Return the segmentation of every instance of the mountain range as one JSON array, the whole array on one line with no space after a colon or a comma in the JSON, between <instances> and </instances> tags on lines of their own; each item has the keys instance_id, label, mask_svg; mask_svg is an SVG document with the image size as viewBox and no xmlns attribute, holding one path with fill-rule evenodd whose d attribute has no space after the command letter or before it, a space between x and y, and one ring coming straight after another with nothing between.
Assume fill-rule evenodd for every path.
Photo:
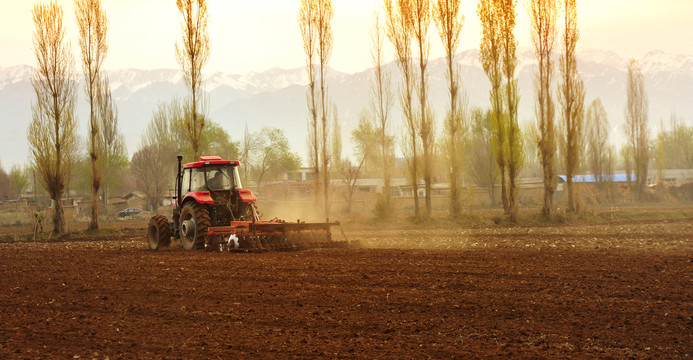
<instances>
[{"instance_id":1,"label":"mountain range","mask_svg":"<svg viewBox=\"0 0 693 360\"><path fill-rule=\"evenodd\" d=\"M306 147L307 117L306 93L308 80L304 68L272 69L264 72L243 74L211 73L205 76L204 84L207 97L207 116L223 127L234 140L240 140L246 125L251 133L267 126L284 130L294 151L303 155ZM187 93L179 71L175 69L145 70L127 69L107 72L118 111L120 128L124 135L130 156L138 149L141 136L159 103L170 101L175 96L184 97ZM693 124L693 55L682 55L653 51L638 60L644 76L649 102L649 114L651 133L659 130L661 124L668 125L671 113L675 113L689 124ZM7 169L8 165L26 163L29 154L26 132L31 120L31 104L35 97L30 81L32 68L26 65L0 68L0 146L0 163ZM578 52L578 67L586 89L585 107L598 96L606 108L611 129L611 142L617 144L623 141L624 108L626 103L627 60L608 50L586 49ZM342 132L345 156L351 151L350 132L357 125L359 113L369 105L371 97L370 86L372 70L349 74L331 69L326 73L330 103L336 106ZM455 62L459 65L463 88L470 106L489 107L489 83L478 60L478 50L467 50L456 55ZM533 50L521 49L518 53L517 75L520 93L519 118L522 123L534 119L534 92L533 79L537 64ZM446 65L443 58L430 59L428 66L431 104L439 128L447 108L448 96L445 74ZM78 88L77 114L80 122L80 135L86 136L86 121L89 115L82 82ZM393 135L401 134L401 116L396 99L391 120ZM390 72L395 95L400 78L396 65L393 61L384 67ZM560 75L556 65L554 80Z\"/></svg>"}]
</instances>

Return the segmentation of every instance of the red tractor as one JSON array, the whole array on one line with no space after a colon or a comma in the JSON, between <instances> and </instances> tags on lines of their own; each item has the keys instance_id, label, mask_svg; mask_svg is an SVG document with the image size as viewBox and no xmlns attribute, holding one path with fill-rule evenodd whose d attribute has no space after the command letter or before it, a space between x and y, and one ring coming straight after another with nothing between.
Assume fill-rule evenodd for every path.
<instances>
[{"instance_id":1,"label":"red tractor","mask_svg":"<svg viewBox=\"0 0 693 360\"><path fill-rule=\"evenodd\" d=\"M188 250L199 249L239 250L243 251L273 249L284 250L301 249L313 247L342 247L350 245L347 241L332 241L330 227L339 226L339 222L311 223L300 222L292 223L277 219L261 222L256 207L257 199L250 190L242 187L238 170L240 163L236 161L225 160L217 156L202 156L198 162L182 164L182 156L178 155L178 169L175 187L175 197L172 220L168 221L164 215L156 215L151 218L148 228L147 235L149 248L155 250L170 244L172 238L179 239L184 249Z\"/></svg>"}]
</instances>

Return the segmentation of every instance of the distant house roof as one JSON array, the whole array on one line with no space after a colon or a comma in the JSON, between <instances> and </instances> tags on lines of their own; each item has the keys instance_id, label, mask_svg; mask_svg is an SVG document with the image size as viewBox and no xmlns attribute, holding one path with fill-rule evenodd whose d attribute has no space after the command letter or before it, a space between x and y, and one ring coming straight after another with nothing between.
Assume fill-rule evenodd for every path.
<instances>
[{"instance_id":1,"label":"distant house roof","mask_svg":"<svg viewBox=\"0 0 693 360\"><path fill-rule=\"evenodd\" d=\"M142 198L146 198L146 194L140 191L134 191L124 196L124 198L129 200L129 199L133 197Z\"/></svg>"},{"instance_id":2,"label":"distant house roof","mask_svg":"<svg viewBox=\"0 0 693 360\"><path fill-rule=\"evenodd\" d=\"M572 181L575 183L593 183L598 182L594 175L588 174L586 175L574 175ZM607 178L607 181L612 182L627 182L628 180L627 174L613 174ZM567 182L567 175L558 175L561 182ZM635 174L630 174L631 181L635 181Z\"/></svg>"},{"instance_id":3,"label":"distant house roof","mask_svg":"<svg viewBox=\"0 0 693 360\"><path fill-rule=\"evenodd\" d=\"M127 200L123 198L112 198L110 199L109 200L109 204L113 205L127 203Z\"/></svg>"}]
</instances>

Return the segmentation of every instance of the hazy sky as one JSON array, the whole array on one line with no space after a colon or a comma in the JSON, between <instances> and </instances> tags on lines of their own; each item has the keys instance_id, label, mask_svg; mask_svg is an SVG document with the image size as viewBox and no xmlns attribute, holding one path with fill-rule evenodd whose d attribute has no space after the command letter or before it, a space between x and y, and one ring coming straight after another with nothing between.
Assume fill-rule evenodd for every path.
<instances>
[{"instance_id":1,"label":"hazy sky","mask_svg":"<svg viewBox=\"0 0 693 360\"><path fill-rule=\"evenodd\" d=\"M205 72L241 73L279 68L291 68L305 65L302 42L296 18L299 0L209 0L211 53ZM612 50L621 56L639 58L649 51L659 49L672 53L693 54L693 26L690 22L693 11L693 0L579 0L580 47ZM180 36L180 16L173 0L101 0L110 22L109 39L110 48L104 67L111 70L130 68L148 69L177 67L174 54L174 44ZM335 9L333 28L335 41L330 66L338 70L353 73L370 67L369 42L369 28L374 8L381 6L382 1L368 0L333 0ZM0 0L0 67L24 64L34 65L31 11L34 0ZM460 50L478 48L480 33L476 11L477 1L462 1L462 10L467 20L462 32ZM77 55L77 34L72 0L60 0L64 13L69 38ZM517 36L521 47L531 46L524 0L519 0ZM442 56L437 33L433 24L430 33L432 47L431 58ZM388 60L392 59L391 51L388 51Z\"/></svg>"}]
</instances>

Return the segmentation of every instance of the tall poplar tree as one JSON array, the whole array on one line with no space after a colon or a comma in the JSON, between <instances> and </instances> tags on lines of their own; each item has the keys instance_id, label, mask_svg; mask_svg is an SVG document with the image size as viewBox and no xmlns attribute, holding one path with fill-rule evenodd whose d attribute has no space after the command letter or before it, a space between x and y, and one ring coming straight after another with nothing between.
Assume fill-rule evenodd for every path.
<instances>
[{"instance_id":1,"label":"tall poplar tree","mask_svg":"<svg viewBox=\"0 0 693 360\"><path fill-rule=\"evenodd\" d=\"M321 185L320 176L319 148L318 121L318 113L316 101L316 80L315 69L317 25L316 24L317 0L301 0L298 16L298 21L302 37L304 51L306 55L306 68L308 79L307 105L309 114L308 125L308 144L309 161L310 165L313 169L314 183L313 188L316 204L319 202L319 197Z\"/></svg>"},{"instance_id":2,"label":"tall poplar tree","mask_svg":"<svg viewBox=\"0 0 693 360\"><path fill-rule=\"evenodd\" d=\"M425 187L425 196L426 216L430 217L432 212L432 182L435 148L435 128L432 109L429 102L428 95L428 71L427 69L430 45L428 38L428 28L430 27L431 17L430 0L409 0L410 10L406 12L414 41L418 50L419 66L419 78L417 90L419 98L419 107L417 115L419 122L419 136L421 140L423 167L423 176Z\"/></svg>"},{"instance_id":3,"label":"tall poplar tree","mask_svg":"<svg viewBox=\"0 0 693 360\"><path fill-rule=\"evenodd\" d=\"M453 216L461 211L459 195L462 165L461 152L461 138L463 134L463 117L459 94L461 85L459 66L454 63L454 57L459 45L460 33L465 21L464 15L460 11L460 0L437 0L433 7L433 15L445 53L446 66L446 76L448 83L450 106L444 123L446 150L448 161L448 174L450 182L450 212Z\"/></svg>"},{"instance_id":4,"label":"tall poplar tree","mask_svg":"<svg viewBox=\"0 0 693 360\"><path fill-rule=\"evenodd\" d=\"M507 138L507 166L509 187L508 192L508 213L513 221L516 221L519 209L518 198L518 181L519 173L523 166L524 156L522 137L518 122L518 110L519 96L515 72L517 64L516 50L518 45L514 35L517 14L515 10L518 0L495 0L498 10L500 29L502 73L505 81L504 88L505 121Z\"/></svg>"},{"instance_id":5,"label":"tall poplar tree","mask_svg":"<svg viewBox=\"0 0 693 360\"><path fill-rule=\"evenodd\" d=\"M559 86L559 101L561 105L562 125L562 135L564 139L565 148L563 153L565 157L564 163L566 171L568 198L568 211L576 211L573 183L573 177L578 170L584 150L583 130L584 116L584 100L585 94L584 85L577 68L577 60L575 52L577 42L579 38L579 31L577 27L577 0L563 0L564 5L562 49L560 60L560 69L562 82Z\"/></svg>"},{"instance_id":6,"label":"tall poplar tree","mask_svg":"<svg viewBox=\"0 0 693 360\"><path fill-rule=\"evenodd\" d=\"M182 16L181 25L182 34L181 43L176 43L176 57L182 71L184 80L190 91L191 97L186 106L186 113L183 124L186 135L191 145L194 158L200 158L202 145L201 140L205 125L205 117L198 114L198 104L202 98L202 68L208 60L210 51L209 38L207 27L208 17L207 0L176 0L176 4Z\"/></svg>"},{"instance_id":7,"label":"tall poplar tree","mask_svg":"<svg viewBox=\"0 0 693 360\"><path fill-rule=\"evenodd\" d=\"M328 122L329 111L328 106L328 91L326 83L326 79L327 65L331 56L333 45L333 35L331 25L334 14L332 0L317 0L316 15L316 24L317 28L316 33L316 54L318 58L320 84L321 106L321 117L320 137L321 147L320 151L322 167L323 195L324 195L324 215L328 220L330 215L330 175L329 166L330 162L328 142L329 133Z\"/></svg>"},{"instance_id":8,"label":"tall poplar tree","mask_svg":"<svg viewBox=\"0 0 693 360\"><path fill-rule=\"evenodd\" d=\"M477 9L477 13L480 20L482 33L479 57L482 67L490 82L489 98L491 105L491 112L489 117L493 151L498 167L499 175L501 182L501 198L505 213L509 211L507 184L507 127L503 111L503 100L501 89L503 78L501 57L502 49L500 10L496 4L497 0L480 0Z\"/></svg>"},{"instance_id":9,"label":"tall poplar tree","mask_svg":"<svg viewBox=\"0 0 693 360\"><path fill-rule=\"evenodd\" d=\"M90 108L90 117L88 129L89 133L87 138L90 163L92 172L91 191L91 218L88 228L92 230L98 229L99 225L99 191L102 185L103 167L100 158L103 151L102 131L98 117L98 101L101 77L101 67L108 50L107 35L108 23L105 11L101 8L101 0L75 0L75 11L79 33L79 41L82 58L82 66L85 82L84 90L87 96Z\"/></svg>"},{"instance_id":10,"label":"tall poplar tree","mask_svg":"<svg viewBox=\"0 0 693 360\"><path fill-rule=\"evenodd\" d=\"M53 225L55 233L62 235L67 232L62 203L62 197L72 172L77 140L77 122L74 110L76 99L76 75L74 69L74 59L70 49L70 44L65 39L65 30L63 26L63 9L54 1L47 5L43 4L35 5L32 12L32 18L35 26L33 36L34 51L37 63L32 73L31 81L36 97L35 101L32 105L32 119L27 134L33 167L38 181L47 191L53 201L54 211Z\"/></svg>"},{"instance_id":11,"label":"tall poplar tree","mask_svg":"<svg viewBox=\"0 0 693 360\"><path fill-rule=\"evenodd\" d=\"M627 104L625 110L625 127L632 167L634 171L636 184L635 193L636 200L643 201L643 193L647 184L647 178L649 157L648 102L647 94L645 88L643 75L636 60L631 60L628 65L627 84L626 88L627 98Z\"/></svg>"},{"instance_id":12,"label":"tall poplar tree","mask_svg":"<svg viewBox=\"0 0 693 360\"><path fill-rule=\"evenodd\" d=\"M102 147L102 153L100 157L102 165L103 174L102 191L103 204L107 206L111 187L114 183L119 171L125 167L127 163L127 152L124 137L119 128L118 121L118 113L117 108L113 100L109 84L109 80L107 76L103 76L99 84L99 89L97 92L97 108L100 120L100 131Z\"/></svg>"},{"instance_id":13,"label":"tall poplar tree","mask_svg":"<svg viewBox=\"0 0 693 360\"><path fill-rule=\"evenodd\" d=\"M419 125L415 117L413 106L414 76L411 48L412 32L408 12L411 8L411 0L397 0L393 5L393 0L384 0L384 5L387 21L387 35L395 50L396 60L402 78L399 92L400 104L404 118L405 134L401 143L402 151L407 161L409 180L413 190L414 209L416 217L420 217L420 210L418 193L419 159L420 145L418 139L418 133Z\"/></svg>"},{"instance_id":14,"label":"tall poplar tree","mask_svg":"<svg viewBox=\"0 0 693 360\"><path fill-rule=\"evenodd\" d=\"M377 134L377 143L379 148L377 152L382 167L383 179L383 190L378 212L379 216L387 216L391 214L392 210L390 189L392 168L394 163L394 137L390 134L389 129L390 115L394 99L391 88L391 77L390 73L384 65L384 44L385 38L383 26L380 19L380 13L376 11L373 16L374 21L371 30L371 62L373 66L373 78L371 86L371 91L373 98L372 105L375 122L375 130Z\"/></svg>"},{"instance_id":15,"label":"tall poplar tree","mask_svg":"<svg viewBox=\"0 0 693 360\"><path fill-rule=\"evenodd\" d=\"M539 158L543 172L543 179L544 195L542 207L542 215L550 216L553 209L553 196L555 188L554 182L555 172L556 132L554 121L555 115L555 107L552 95L551 86L554 69L552 57L557 32L556 25L558 10L556 0L531 0L528 4L528 11L531 23L531 36L538 62L538 68L534 80L536 98L535 111L538 132L536 140L539 153Z\"/></svg>"}]
</instances>

